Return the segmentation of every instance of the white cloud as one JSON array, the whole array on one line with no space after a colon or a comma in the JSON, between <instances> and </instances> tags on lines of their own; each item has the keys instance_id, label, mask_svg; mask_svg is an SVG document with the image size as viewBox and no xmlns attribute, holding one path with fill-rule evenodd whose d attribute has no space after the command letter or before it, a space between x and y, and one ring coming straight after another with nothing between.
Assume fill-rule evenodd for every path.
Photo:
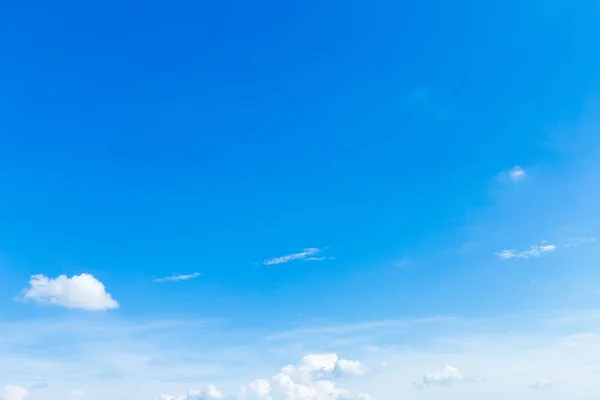
<instances>
[{"instance_id":1,"label":"white cloud","mask_svg":"<svg viewBox=\"0 0 600 400\"><path fill-rule=\"evenodd\" d=\"M332 352L327 354L310 354L303 357L297 365L288 365L283 367L281 371L285 375L297 380L303 381L309 381L315 378L322 378L332 374L338 360L338 356Z\"/></svg>"},{"instance_id":2,"label":"white cloud","mask_svg":"<svg viewBox=\"0 0 600 400\"><path fill-rule=\"evenodd\" d=\"M263 379L257 379L248 385L254 394L256 399L263 400L272 400L271 391L271 385L267 380Z\"/></svg>"},{"instance_id":3,"label":"white cloud","mask_svg":"<svg viewBox=\"0 0 600 400\"><path fill-rule=\"evenodd\" d=\"M360 376L364 375L368 372L368 368L361 362L339 358L337 354L333 353L328 353L324 354L309 354L303 357L297 365L288 365L283 368L282 372L296 379L307 380L318 378L331 378L334 376L342 377L343 376Z\"/></svg>"},{"instance_id":4,"label":"white cloud","mask_svg":"<svg viewBox=\"0 0 600 400\"><path fill-rule=\"evenodd\" d=\"M547 244L543 244L538 246L536 245L531 246L530 249L521 251L514 249L506 249L499 252L495 253L500 259L528 259L536 257L540 257L548 253L554 252L556 249L556 245Z\"/></svg>"},{"instance_id":5,"label":"white cloud","mask_svg":"<svg viewBox=\"0 0 600 400\"><path fill-rule=\"evenodd\" d=\"M302 252L291 254L286 255L269 259L262 262L263 265L275 265L289 262L297 260L310 261L322 261L328 259L333 259L333 257L329 257L315 256L323 251L323 250L316 248L305 248Z\"/></svg>"},{"instance_id":6,"label":"white cloud","mask_svg":"<svg viewBox=\"0 0 600 400\"><path fill-rule=\"evenodd\" d=\"M512 180L515 181L521 180L521 179L525 178L526 174L525 170L523 169L519 166L515 166L509 171L509 175Z\"/></svg>"},{"instance_id":7,"label":"white cloud","mask_svg":"<svg viewBox=\"0 0 600 400\"><path fill-rule=\"evenodd\" d=\"M590 237L580 237L576 238L570 238L564 241L564 246L567 247L573 247L577 246L581 244L592 243L596 241L596 238Z\"/></svg>"},{"instance_id":8,"label":"white cloud","mask_svg":"<svg viewBox=\"0 0 600 400\"><path fill-rule=\"evenodd\" d=\"M457 368L450 365L445 365L441 370L425 374L420 381L415 382L415 385L420 386L429 386L433 385L440 386L447 386L458 381L462 381L466 378L462 374Z\"/></svg>"},{"instance_id":9,"label":"white cloud","mask_svg":"<svg viewBox=\"0 0 600 400\"><path fill-rule=\"evenodd\" d=\"M191 274L175 274L167 277L159 278L154 279L154 282L173 282L190 280L198 277L202 274L198 272L195 272Z\"/></svg>"},{"instance_id":10,"label":"white cloud","mask_svg":"<svg viewBox=\"0 0 600 400\"><path fill-rule=\"evenodd\" d=\"M298 365L298 368L305 369L311 371L320 371L331 372L333 371L338 360L338 356L332 352L328 354L310 354L303 357L301 361Z\"/></svg>"},{"instance_id":11,"label":"white cloud","mask_svg":"<svg viewBox=\"0 0 600 400\"><path fill-rule=\"evenodd\" d=\"M289 376L282 372L273 377L274 381L279 384L278 390L281 395L280 399L291 400L338 400L349 398L349 393L342 389L337 388L335 382L328 380L314 380L304 383L297 383Z\"/></svg>"},{"instance_id":12,"label":"white cloud","mask_svg":"<svg viewBox=\"0 0 600 400\"><path fill-rule=\"evenodd\" d=\"M80 397L84 395L86 393L82 390L78 389L74 389L70 391L71 395L75 396L76 397Z\"/></svg>"},{"instance_id":13,"label":"white cloud","mask_svg":"<svg viewBox=\"0 0 600 400\"><path fill-rule=\"evenodd\" d=\"M163 395L159 396L159 400L219 400L224 398L223 393L217 389L214 385L208 385L206 390L194 390L190 391L186 394L181 396Z\"/></svg>"},{"instance_id":14,"label":"white cloud","mask_svg":"<svg viewBox=\"0 0 600 400\"><path fill-rule=\"evenodd\" d=\"M249 390L244 387L242 398L273 400L341 400L360 399L367 400L371 398L366 393L353 397L349 391L337 387L334 379L339 367L341 373L347 376L359 375L362 371L362 365L358 362L341 359L334 353L310 354L303 357L298 364L284 366L279 373L272 377L272 385L269 381L262 379L256 380L249 384Z\"/></svg>"},{"instance_id":15,"label":"white cloud","mask_svg":"<svg viewBox=\"0 0 600 400\"><path fill-rule=\"evenodd\" d=\"M120 306L105 289L105 286L92 275L86 273L68 278L65 274L53 279L40 274L32 276L29 282L29 287L24 292L24 299L34 300L40 303L92 311L115 309Z\"/></svg>"},{"instance_id":16,"label":"white cloud","mask_svg":"<svg viewBox=\"0 0 600 400\"><path fill-rule=\"evenodd\" d=\"M1 400L25 400L28 398L29 392L25 389L18 386L7 385L3 387L2 393Z\"/></svg>"},{"instance_id":17,"label":"white cloud","mask_svg":"<svg viewBox=\"0 0 600 400\"><path fill-rule=\"evenodd\" d=\"M365 365L358 361L347 360L345 359L339 359L336 364L336 372L341 375L346 376L361 376L366 374L368 370Z\"/></svg>"}]
</instances>

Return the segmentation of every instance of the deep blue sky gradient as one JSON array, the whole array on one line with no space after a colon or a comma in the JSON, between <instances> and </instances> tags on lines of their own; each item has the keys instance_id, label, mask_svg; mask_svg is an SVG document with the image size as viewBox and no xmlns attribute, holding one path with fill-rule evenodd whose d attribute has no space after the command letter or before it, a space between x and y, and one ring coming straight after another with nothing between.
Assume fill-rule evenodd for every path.
<instances>
[{"instance_id":1,"label":"deep blue sky gradient","mask_svg":"<svg viewBox=\"0 0 600 400\"><path fill-rule=\"evenodd\" d=\"M0 317L65 311L33 308L9 301L35 272L52 276L92 272L122 304L117 312L127 315L171 315L232 317L251 325L320 317L347 320L394 315L478 314L538 307L587 305L588 297L557 298L552 289L566 279L590 278L585 249L579 270L557 254L552 268L538 267L541 260L509 267L495 258L494 251L593 233L598 218L573 213L570 182L593 182L598 141L592 132L572 133L596 96L600 80L599 5L591 1L320 1L123 2L111 1L3 2L0 7L0 247L4 253L0 298ZM304 247L328 248L324 254L336 259L317 263L299 262L270 267L255 264L267 258L300 251ZM523 166L533 178L518 188L497 177L517 164ZM202 278L179 284L156 285L152 278L201 271ZM532 292L531 281L546 273L547 287ZM587 156L577 161L572 148L583 149Z\"/></svg>"}]
</instances>

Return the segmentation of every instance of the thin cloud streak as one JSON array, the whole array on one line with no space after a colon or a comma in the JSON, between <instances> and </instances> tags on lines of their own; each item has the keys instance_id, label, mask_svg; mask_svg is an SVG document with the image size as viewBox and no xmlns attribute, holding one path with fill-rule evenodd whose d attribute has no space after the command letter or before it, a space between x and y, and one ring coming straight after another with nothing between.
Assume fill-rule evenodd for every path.
<instances>
[{"instance_id":1,"label":"thin cloud streak","mask_svg":"<svg viewBox=\"0 0 600 400\"><path fill-rule=\"evenodd\" d=\"M306 248L301 252L268 259L262 262L263 265L276 265L286 263L297 260L310 261L323 261L329 259L333 259L334 257L315 256L323 251L323 250L316 248Z\"/></svg>"},{"instance_id":2,"label":"thin cloud streak","mask_svg":"<svg viewBox=\"0 0 600 400\"><path fill-rule=\"evenodd\" d=\"M554 252L556 249L555 245L548 244L544 244L539 246L535 245L531 246L530 249L521 251L514 249L506 249L495 253L499 258L503 260L510 259L523 259L538 258L548 253Z\"/></svg>"},{"instance_id":3,"label":"thin cloud streak","mask_svg":"<svg viewBox=\"0 0 600 400\"><path fill-rule=\"evenodd\" d=\"M154 282L170 282L185 281L189 280L194 279L202 275L201 273L197 272L190 274L175 274L171 276L162 278L158 278L154 279Z\"/></svg>"},{"instance_id":4,"label":"thin cloud streak","mask_svg":"<svg viewBox=\"0 0 600 400\"><path fill-rule=\"evenodd\" d=\"M279 332L270 335L265 338L267 340L277 340L311 336L316 335L339 335L341 336L356 333L367 332L372 337L375 330L389 330L404 329L412 325L431 325L455 322L459 319L451 316L440 316L438 317L408 319L369 321L345 324L298 328Z\"/></svg>"},{"instance_id":5,"label":"thin cloud streak","mask_svg":"<svg viewBox=\"0 0 600 400\"><path fill-rule=\"evenodd\" d=\"M596 238L590 237L579 237L577 238L570 238L564 241L564 246L568 248L569 247L573 247L577 246L581 244L592 243L596 241Z\"/></svg>"}]
</instances>

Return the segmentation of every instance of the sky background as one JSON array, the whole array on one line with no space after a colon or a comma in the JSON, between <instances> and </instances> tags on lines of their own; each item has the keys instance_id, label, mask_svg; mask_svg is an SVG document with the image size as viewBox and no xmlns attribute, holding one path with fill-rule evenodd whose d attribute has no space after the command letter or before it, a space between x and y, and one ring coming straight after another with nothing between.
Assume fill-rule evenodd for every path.
<instances>
[{"instance_id":1,"label":"sky background","mask_svg":"<svg viewBox=\"0 0 600 400\"><path fill-rule=\"evenodd\" d=\"M600 4L596 1L389 1L217 2L41 2L0 2L0 263L0 384L2 400L124 399L194 400L220 398L207 387L214 383L226 399L238 399L240 387L247 385L246 398L297 400L366 399L360 392L379 400L492 399L581 399L600 394L600 307L599 237L600 219L600 52ZM312 391L307 395L271 379L287 364L297 365L285 375ZM318 377L351 391L348 395L318 390ZM267 378L271 392L262 392L247 382ZM329 366L315 366L301 357L318 354ZM350 370L343 360L361 361Z\"/></svg>"}]
</instances>

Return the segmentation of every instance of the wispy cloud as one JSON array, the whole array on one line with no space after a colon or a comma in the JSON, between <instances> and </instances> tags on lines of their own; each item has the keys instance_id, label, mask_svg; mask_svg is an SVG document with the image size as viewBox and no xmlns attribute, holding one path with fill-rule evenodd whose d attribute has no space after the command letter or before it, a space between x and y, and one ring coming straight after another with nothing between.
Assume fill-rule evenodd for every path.
<instances>
[{"instance_id":1,"label":"wispy cloud","mask_svg":"<svg viewBox=\"0 0 600 400\"><path fill-rule=\"evenodd\" d=\"M556 246L551 244L543 244L541 245L533 245L527 250L506 249L495 253L500 259L524 259L537 258L549 253L556 251Z\"/></svg>"},{"instance_id":2,"label":"wispy cloud","mask_svg":"<svg viewBox=\"0 0 600 400\"><path fill-rule=\"evenodd\" d=\"M316 248L304 248L301 252L297 253L289 254L283 256L267 259L262 262L263 265L274 265L286 263L297 260L310 261L322 261L335 258L333 257L316 256L324 250Z\"/></svg>"},{"instance_id":3,"label":"wispy cloud","mask_svg":"<svg viewBox=\"0 0 600 400\"><path fill-rule=\"evenodd\" d=\"M190 280L198 277L202 275L202 274L198 272L195 272L191 274L176 274L166 277L160 278L156 278L152 281L157 282L173 282Z\"/></svg>"},{"instance_id":4,"label":"wispy cloud","mask_svg":"<svg viewBox=\"0 0 600 400\"><path fill-rule=\"evenodd\" d=\"M335 325L325 325L321 322L318 326L298 328L279 332L267 336L265 340L273 340L306 338L314 336L343 336L351 334L362 334L366 333L368 337L375 337L375 331L381 330L389 332L407 328L412 325L434 325L447 323L456 319L455 317L447 316L438 316L440 317L389 320L367 321Z\"/></svg>"},{"instance_id":5,"label":"wispy cloud","mask_svg":"<svg viewBox=\"0 0 600 400\"><path fill-rule=\"evenodd\" d=\"M567 247L573 247L577 246L581 244L592 243L596 241L596 238L590 237L580 237L576 238L570 238L564 241L564 246Z\"/></svg>"},{"instance_id":6,"label":"wispy cloud","mask_svg":"<svg viewBox=\"0 0 600 400\"><path fill-rule=\"evenodd\" d=\"M525 178L526 174L525 170L519 166L515 166L509 171L509 175L510 177L513 181L517 181L521 180Z\"/></svg>"},{"instance_id":7,"label":"wispy cloud","mask_svg":"<svg viewBox=\"0 0 600 400\"><path fill-rule=\"evenodd\" d=\"M414 385L419 387L430 386L434 385L437 386L446 386L450 385L455 382L459 381L463 381L465 378L461 372L457 368L450 365L446 365L440 370L436 371L425 374L421 380L414 382Z\"/></svg>"}]
</instances>

